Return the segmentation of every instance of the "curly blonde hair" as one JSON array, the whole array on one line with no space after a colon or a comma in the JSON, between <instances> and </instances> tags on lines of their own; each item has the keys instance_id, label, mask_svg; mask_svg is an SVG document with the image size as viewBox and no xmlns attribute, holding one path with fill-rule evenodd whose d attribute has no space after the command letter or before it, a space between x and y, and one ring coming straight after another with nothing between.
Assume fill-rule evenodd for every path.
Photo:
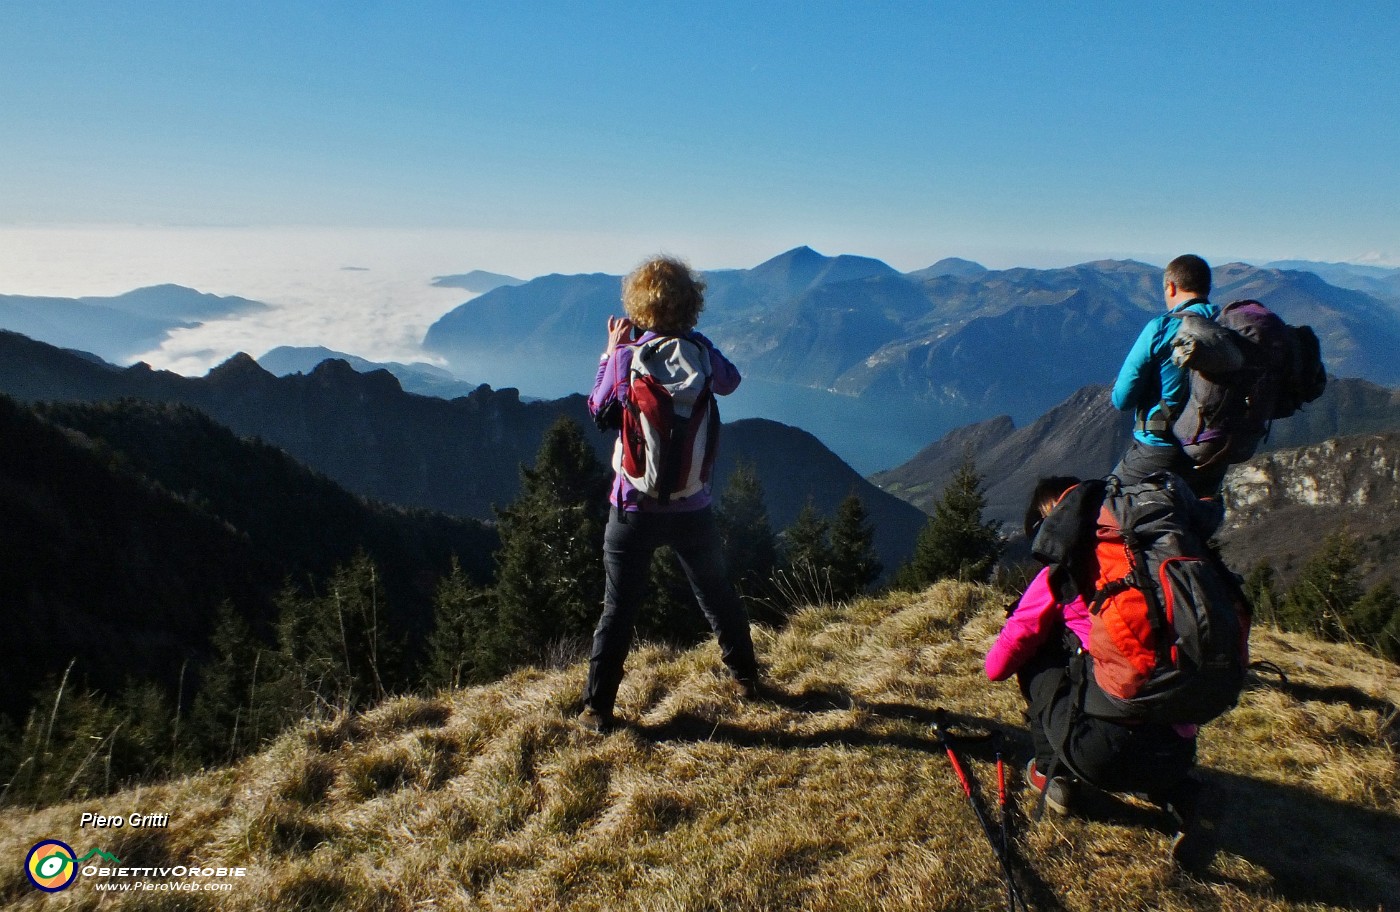
<instances>
[{"instance_id":1,"label":"curly blonde hair","mask_svg":"<svg viewBox=\"0 0 1400 912\"><path fill-rule=\"evenodd\" d=\"M673 257L659 256L646 261L626 277L623 283L622 301L627 315L637 327L664 335L680 335L694 328L703 309L705 283L682 261Z\"/></svg>"}]
</instances>

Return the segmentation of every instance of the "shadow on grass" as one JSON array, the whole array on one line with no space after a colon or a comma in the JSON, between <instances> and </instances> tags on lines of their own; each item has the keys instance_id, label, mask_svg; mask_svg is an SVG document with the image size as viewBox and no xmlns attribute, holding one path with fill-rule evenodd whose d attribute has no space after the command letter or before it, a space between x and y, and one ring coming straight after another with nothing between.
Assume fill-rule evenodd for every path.
<instances>
[{"instance_id":1,"label":"shadow on grass","mask_svg":"<svg viewBox=\"0 0 1400 912\"><path fill-rule=\"evenodd\" d=\"M1299 903L1318 903L1359 912L1400 911L1400 816L1324 797L1303 788L1209 769L1198 771L1222 802L1218 814L1221 851L1244 859L1269 873L1268 887L1207 873L1202 880L1227 885L1263 901L1280 898ZM850 723L815 732L756 731L733 722L682 714L660 725L636 726L637 734L654 741L718 741L744 747L799 749L838 745L849 747L891 747L940 754L944 751L932 729L935 708L895 703L865 703L836 687L793 693L770 693L768 701L796 712L819 713L859 708L877 719L910 722L900 730ZM1019 771L1031 755L1029 732L987 719L949 712L944 717L960 759L991 764L999 745L1006 765L1012 843L1010 847L1011 866L1033 909L1062 910L1052 887L1040 879L1013 839L1031 825L1017 797L1027 790ZM1152 806L1087 789L1080 810L1091 821L1143 828L1169 835L1174 831L1166 814ZM1298 699L1339 700L1382 712L1390 706L1352 689L1289 684ZM996 832L999 815L995 779L982 783L972 776L974 796ZM968 825L979 826L968 809ZM958 788L950 768L949 779Z\"/></svg>"},{"instance_id":2,"label":"shadow on grass","mask_svg":"<svg viewBox=\"0 0 1400 912\"><path fill-rule=\"evenodd\" d=\"M816 714L858 708L877 718L922 726L926 734L915 734L908 731L869 731L858 724L837 726L823 731L800 734L777 731L756 731L733 723L682 713L662 724L629 726L640 736L653 741L695 741L718 742L744 747L803 749L839 745L845 747L890 747L944 755L944 749L931 727L938 716L936 709L905 704L863 702L839 688L818 688L797 693L769 692L764 701L799 712ZM950 712L942 717L964 766L969 758L993 761L998 743L994 731L1008 735L1001 747L1007 763L1012 765L1007 777L1010 785L1015 765L1011 758L1021 743L1028 754L1030 741L1028 733L1009 731L989 720ZM1014 842L1014 834L1021 831L1026 823L1015 802L1008 796L1012 841L1004 847L1019 888L1034 909L1044 912L1065 912L1050 886L1036 872ZM990 822L994 839L999 840L999 813L995 783L983 789L974 775L971 779L973 799ZM968 826L981 828L971 808L966 809ZM949 784L961 791L951 767L948 772Z\"/></svg>"},{"instance_id":3,"label":"shadow on grass","mask_svg":"<svg viewBox=\"0 0 1400 912\"><path fill-rule=\"evenodd\" d=\"M1268 872L1278 893L1292 901L1323 903L1354 910L1400 910L1400 818L1381 811L1324 797L1302 788L1207 770L1202 773L1223 793L1225 805L1220 812L1221 850L1242 857Z\"/></svg>"}]
</instances>

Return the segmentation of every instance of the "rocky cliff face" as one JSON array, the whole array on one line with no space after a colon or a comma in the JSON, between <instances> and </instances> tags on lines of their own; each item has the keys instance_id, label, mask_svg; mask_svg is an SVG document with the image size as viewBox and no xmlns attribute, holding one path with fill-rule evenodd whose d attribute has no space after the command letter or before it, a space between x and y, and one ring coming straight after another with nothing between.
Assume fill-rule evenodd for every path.
<instances>
[{"instance_id":1,"label":"rocky cliff face","mask_svg":"<svg viewBox=\"0 0 1400 912\"><path fill-rule=\"evenodd\" d=\"M1301 562L1311 556L1325 537L1340 530L1357 536L1361 543L1362 565L1368 584L1384 578L1400 579L1400 556L1395 545L1400 541L1400 431L1327 440L1323 443L1265 454L1234 468L1227 477L1223 493L1227 503L1227 519L1220 536L1226 560L1240 573L1268 560L1286 581Z\"/></svg>"},{"instance_id":2,"label":"rocky cliff face","mask_svg":"<svg viewBox=\"0 0 1400 912\"><path fill-rule=\"evenodd\" d=\"M1235 468L1227 479L1226 492L1231 514L1230 527L1241 527L1259 519L1276 509L1293 506L1352 508L1377 514L1400 512L1400 432L1331 440L1316 445L1267 454Z\"/></svg>"},{"instance_id":3,"label":"rocky cliff face","mask_svg":"<svg viewBox=\"0 0 1400 912\"><path fill-rule=\"evenodd\" d=\"M964 454L970 453L984 479L988 515L1012 523L1019 517L1038 476L1066 474L1094 478L1110 472L1131 440L1131 417L1113 408L1106 387L1085 387L1021 429L1004 417L959 428L924 449L906 464L871 477L878 486L930 511ZM1394 483L1368 477L1370 461L1350 449L1365 439L1385 440L1400 423L1400 392L1355 379L1332 380L1322 398L1288 420L1277 421L1265 446L1270 453L1233 469L1227 478L1240 518L1252 521L1287 504L1308 506L1343 505L1347 497L1364 499L1368 508L1400 497ZM1304 490L1312 483L1319 485L1314 503L1308 504ZM1379 453L1394 444L1376 443Z\"/></svg>"}]
</instances>

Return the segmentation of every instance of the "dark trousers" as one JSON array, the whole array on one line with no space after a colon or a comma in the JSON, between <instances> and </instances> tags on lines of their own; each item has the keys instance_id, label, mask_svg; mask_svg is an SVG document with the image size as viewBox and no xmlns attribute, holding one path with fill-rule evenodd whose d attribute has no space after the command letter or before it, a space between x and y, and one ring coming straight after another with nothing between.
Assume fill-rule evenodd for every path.
<instances>
[{"instance_id":1,"label":"dark trousers","mask_svg":"<svg viewBox=\"0 0 1400 912\"><path fill-rule=\"evenodd\" d=\"M717 638L723 661L737 679L756 678L757 666L747 614L733 586L728 581L718 528L711 509L673 513L634 512L621 518L614 507L605 530L604 559L606 582L603 614L595 631L584 698L584 705L603 715L611 714L631 646L636 615L645 598L652 553L664 544L674 549L700 607Z\"/></svg>"},{"instance_id":2,"label":"dark trousers","mask_svg":"<svg viewBox=\"0 0 1400 912\"><path fill-rule=\"evenodd\" d=\"M1171 795L1187 776L1195 762L1196 739L1181 737L1170 725L1144 722L1132 724L1088 716L1076 705L1075 686L1067 667L1068 654L1056 645L1043 649L1018 674L1018 680L1028 703L1027 717L1035 751L1036 767L1044 773L1057 767L1105 791L1143 793L1155 797Z\"/></svg>"},{"instance_id":3,"label":"dark trousers","mask_svg":"<svg viewBox=\"0 0 1400 912\"><path fill-rule=\"evenodd\" d=\"M1212 497L1218 494L1228 465L1223 463L1205 467L1198 467L1189 455L1177 446L1153 446L1134 440L1111 474L1117 476L1122 484L1126 486L1139 483L1149 475L1159 472L1170 472L1181 477L1198 497Z\"/></svg>"}]
</instances>

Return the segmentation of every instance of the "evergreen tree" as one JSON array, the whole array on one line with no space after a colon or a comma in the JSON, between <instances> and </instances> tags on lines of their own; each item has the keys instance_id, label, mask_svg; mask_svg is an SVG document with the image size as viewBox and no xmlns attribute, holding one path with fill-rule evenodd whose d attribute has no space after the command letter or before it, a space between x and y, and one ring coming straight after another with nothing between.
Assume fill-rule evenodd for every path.
<instances>
[{"instance_id":1,"label":"evergreen tree","mask_svg":"<svg viewBox=\"0 0 1400 912\"><path fill-rule=\"evenodd\" d=\"M459 688L469 683L487 679L477 669L484 664L490 664L490 658L481 654L485 627L490 621L488 610L490 595L487 591L473 584L454 555L449 574L440 584L435 596L434 627L428 639L425 678L428 685L435 688Z\"/></svg>"},{"instance_id":2,"label":"evergreen tree","mask_svg":"<svg viewBox=\"0 0 1400 912\"><path fill-rule=\"evenodd\" d=\"M945 578L984 582L988 580L1004 547L1000 534L1001 521L983 522L982 514L985 504L981 478L968 454L934 507L934 512L917 539L913 556L899 572L896 582L900 588L914 590Z\"/></svg>"},{"instance_id":3,"label":"evergreen tree","mask_svg":"<svg viewBox=\"0 0 1400 912\"><path fill-rule=\"evenodd\" d=\"M1355 636L1391 661L1400 661L1400 598L1391 582L1387 580L1375 585L1353 605L1349 615L1349 627Z\"/></svg>"},{"instance_id":4,"label":"evergreen tree","mask_svg":"<svg viewBox=\"0 0 1400 912\"><path fill-rule=\"evenodd\" d=\"M828 541L830 529L827 520L818 513L813 499L809 496L802 510L792 524L782 532L782 562L785 569L798 572L825 571L832 565L833 553Z\"/></svg>"},{"instance_id":5,"label":"evergreen tree","mask_svg":"<svg viewBox=\"0 0 1400 912\"><path fill-rule=\"evenodd\" d=\"M810 495L798 517L780 536L781 566L775 571L772 582L773 596L759 612L767 622L782 623L794 608L804 605L826 604L835 600L832 590L831 577L832 554L829 544L829 523L817 510Z\"/></svg>"},{"instance_id":6,"label":"evergreen tree","mask_svg":"<svg viewBox=\"0 0 1400 912\"><path fill-rule=\"evenodd\" d=\"M1253 568L1244 579L1243 589L1253 611L1253 615L1257 620L1270 623L1279 623L1279 607L1280 599L1276 583L1276 573L1271 563L1265 560Z\"/></svg>"},{"instance_id":7,"label":"evergreen tree","mask_svg":"<svg viewBox=\"0 0 1400 912\"><path fill-rule=\"evenodd\" d=\"M115 709L121 724L105 762L112 788L130 781L148 781L171 775L194 765L194 757L182 749L176 738L177 709L164 689L155 682L132 680L125 685L115 701Z\"/></svg>"},{"instance_id":8,"label":"evergreen tree","mask_svg":"<svg viewBox=\"0 0 1400 912\"><path fill-rule=\"evenodd\" d=\"M764 493L754 466L741 462L727 480L720 506L716 514L722 540L726 563L730 578L745 596L756 597L767 592L777 561L777 542L764 501Z\"/></svg>"},{"instance_id":9,"label":"evergreen tree","mask_svg":"<svg viewBox=\"0 0 1400 912\"><path fill-rule=\"evenodd\" d=\"M883 567L874 550L874 528L868 521L868 515L860 498L853 491L839 504L836 516L830 527L831 577L834 598L840 600L849 599L861 594L879 577Z\"/></svg>"},{"instance_id":10,"label":"evergreen tree","mask_svg":"<svg viewBox=\"0 0 1400 912\"><path fill-rule=\"evenodd\" d=\"M60 681L49 680L38 692L23 730L10 732L13 739L4 754L8 762L0 772L0 803L41 805L105 795L132 782L152 780L184 768L187 760L175 749L172 706L166 693L153 682L130 681L114 701L78 684L71 667Z\"/></svg>"},{"instance_id":11,"label":"evergreen tree","mask_svg":"<svg viewBox=\"0 0 1400 912\"><path fill-rule=\"evenodd\" d=\"M259 707L256 690L259 669L266 673L263 656L270 652L255 638L243 617L235 611L230 603L224 601L218 610L209 646L209 657L199 674L200 683L190 714L189 737L199 755L209 761L226 761L242 756L258 746L261 738L274 733L270 724L259 724L254 707L266 712L266 705Z\"/></svg>"},{"instance_id":12,"label":"evergreen tree","mask_svg":"<svg viewBox=\"0 0 1400 912\"><path fill-rule=\"evenodd\" d=\"M402 642L393 635L381 575L371 559L361 551L347 566L336 569L323 595L304 596L289 589L277 600L279 606L277 671L280 679L265 694L280 703L291 717L317 702L339 707L359 707L382 698L401 683Z\"/></svg>"},{"instance_id":13,"label":"evergreen tree","mask_svg":"<svg viewBox=\"0 0 1400 912\"><path fill-rule=\"evenodd\" d=\"M1326 538L1318 552L1304 564L1281 606L1280 618L1285 627L1296 630L1311 631L1324 638L1335 641L1354 639L1353 634L1345 627L1352 608L1362 594L1359 571L1359 541L1348 533L1334 533Z\"/></svg>"},{"instance_id":14,"label":"evergreen tree","mask_svg":"<svg viewBox=\"0 0 1400 912\"><path fill-rule=\"evenodd\" d=\"M545 434L534 468L522 470L522 491L517 501L498 512L501 547L496 556L495 623L485 639L483 671L495 674L542 655L551 642L588 638L598 617L603 596L602 538L606 520L608 475L584 438L579 425L562 417Z\"/></svg>"},{"instance_id":15,"label":"evergreen tree","mask_svg":"<svg viewBox=\"0 0 1400 912\"><path fill-rule=\"evenodd\" d=\"M675 552L668 546L662 546L653 553L649 570L649 579L646 599L639 611L635 629L638 637L680 645L689 645L704 637L709 631L708 625L697 605L688 580L685 576Z\"/></svg>"}]
</instances>

